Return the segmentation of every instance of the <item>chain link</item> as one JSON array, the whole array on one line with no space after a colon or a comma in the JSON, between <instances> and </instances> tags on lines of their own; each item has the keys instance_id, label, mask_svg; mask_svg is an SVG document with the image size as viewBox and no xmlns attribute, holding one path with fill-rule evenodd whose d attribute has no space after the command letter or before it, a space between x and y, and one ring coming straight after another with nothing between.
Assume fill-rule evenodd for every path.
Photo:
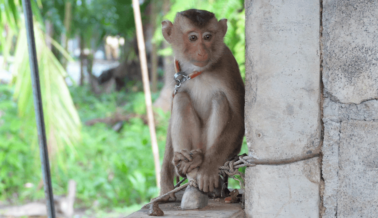
<instances>
[{"instance_id":1,"label":"chain link","mask_svg":"<svg viewBox=\"0 0 378 218\"><path fill-rule=\"evenodd\" d=\"M175 88L174 90L174 94L175 96L181 86L184 82L191 79L191 77L185 74L187 73L183 72L179 71L181 72L179 72L174 75L174 79L176 82Z\"/></svg>"}]
</instances>

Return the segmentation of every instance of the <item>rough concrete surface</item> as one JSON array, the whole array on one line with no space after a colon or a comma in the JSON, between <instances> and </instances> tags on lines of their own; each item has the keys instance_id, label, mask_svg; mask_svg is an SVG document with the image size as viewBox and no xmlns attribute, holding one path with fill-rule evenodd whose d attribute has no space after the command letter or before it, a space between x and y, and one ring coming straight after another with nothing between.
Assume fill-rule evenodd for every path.
<instances>
[{"instance_id":1,"label":"rough concrete surface","mask_svg":"<svg viewBox=\"0 0 378 218\"><path fill-rule=\"evenodd\" d=\"M320 74L319 43L319 12L313 9L319 7L319 0L303 1L299 0L291 1L281 1L247 0L246 5L246 20L251 22L246 22L246 107L246 134L251 152L259 158L276 158L291 157L295 155L300 155L304 152L319 145L320 139Z\"/></svg>"},{"instance_id":2,"label":"rough concrete surface","mask_svg":"<svg viewBox=\"0 0 378 218\"><path fill-rule=\"evenodd\" d=\"M281 159L301 155L320 146L321 123L320 112L320 66L319 35L320 25L319 0L297 0L287 1L275 0L271 1L259 0L246 0L246 97L245 114L246 132L249 154L257 158ZM304 161L284 166L259 166L247 169L246 206L247 217L319 217L319 185L320 175L316 158L308 163Z\"/></svg>"},{"instance_id":3,"label":"rough concrete surface","mask_svg":"<svg viewBox=\"0 0 378 218\"><path fill-rule=\"evenodd\" d=\"M356 217L372 218L378 217L378 132L378 122L352 121L348 121L346 122L342 122L341 127L339 159L339 187L338 196L337 217L345 217L352 218Z\"/></svg>"},{"instance_id":4,"label":"rough concrete surface","mask_svg":"<svg viewBox=\"0 0 378 218\"><path fill-rule=\"evenodd\" d=\"M325 210L322 218L328 218L335 217L337 208L337 194L338 188L339 152L340 130L340 123L327 120L324 123L324 140L322 150L323 155L322 162L322 174L325 181L325 185L323 195L323 206Z\"/></svg>"},{"instance_id":5,"label":"rough concrete surface","mask_svg":"<svg viewBox=\"0 0 378 218\"><path fill-rule=\"evenodd\" d=\"M323 80L325 90L333 100L342 103L353 103L358 104L364 101L378 98L378 20L378 1L364 0L347 0L343 1L327 0L323 0L323 62Z\"/></svg>"},{"instance_id":6,"label":"rough concrete surface","mask_svg":"<svg viewBox=\"0 0 378 218\"><path fill-rule=\"evenodd\" d=\"M323 200L325 211L322 218L347 217L378 217L378 211L377 204L378 194L369 190L373 187L378 188L378 154L378 122L376 122L378 117L378 100L373 100L367 101L360 104L343 104L332 101L330 98L325 98L323 106L324 110L324 139L322 151L323 153L322 172L325 185ZM369 162L369 167L365 164ZM375 195L375 199L370 197ZM375 162L377 165L373 168Z\"/></svg>"},{"instance_id":7,"label":"rough concrete surface","mask_svg":"<svg viewBox=\"0 0 378 218\"><path fill-rule=\"evenodd\" d=\"M322 172L325 185L323 199L324 214L322 218L349 217L378 217L378 121L378 78L378 1L351 0L345 1L323 0L323 37L322 41L324 97L323 109L324 133Z\"/></svg>"},{"instance_id":8,"label":"rough concrete surface","mask_svg":"<svg viewBox=\"0 0 378 218\"><path fill-rule=\"evenodd\" d=\"M378 121L378 100L373 100L367 101L357 105L355 104L343 104L332 101L330 98L325 98L323 106L323 110L324 119L329 120L336 122L351 120L377 121Z\"/></svg>"},{"instance_id":9,"label":"rough concrete surface","mask_svg":"<svg viewBox=\"0 0 378 218\"><path fill-rule=\"evenodd\" d=\"M246 189L248 193L246 200L246 211L247 217L274 217L278 218L295 217L307 218L308 217L319 217L319 191L320 169L317 157L309 160L286 165L274 166L259 166L247 168L246 179L247 180Z\"/></svg>"}]
</instances>

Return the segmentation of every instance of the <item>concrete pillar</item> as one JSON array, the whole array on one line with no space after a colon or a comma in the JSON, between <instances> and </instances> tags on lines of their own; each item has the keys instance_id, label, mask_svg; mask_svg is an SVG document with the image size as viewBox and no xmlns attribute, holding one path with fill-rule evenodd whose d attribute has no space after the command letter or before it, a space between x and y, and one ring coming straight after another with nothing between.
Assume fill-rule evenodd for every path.
<instances>
[{"instance_id":1,"label":"concrete pillar","mask_svg":"<svg viewBox=\"0 0 378 218\"><path fill-rule=\"evenodd\" d=\"M320 78L320 49L319 45L320 35L320 0L292 0L288 1L276 0L246 0L246 103L245 110L246 134L249 151L249 155L259 158L280 159L301 155L315 150L321 143ZM248 168L246 172L246 210L247 217L319 217L320 197L320 174L319 157L286 165L272 166L265 166L261 165Z\"/></svg>"},{"instance_id":2,"label":"concrete pillar","mask_svg":"<svg viewBox=\"0 0 378 218\"><path fill-rule=\"evenodd\" d=\"M350 218L359 217L378 217L378 106L378 1L349 0L345 1L323 0L323 37L322 41L324 97L324 115L323 119L325 130L322 170L325 184L324 195L324 218L346 217Z\"/></svg>"}]
</instances>

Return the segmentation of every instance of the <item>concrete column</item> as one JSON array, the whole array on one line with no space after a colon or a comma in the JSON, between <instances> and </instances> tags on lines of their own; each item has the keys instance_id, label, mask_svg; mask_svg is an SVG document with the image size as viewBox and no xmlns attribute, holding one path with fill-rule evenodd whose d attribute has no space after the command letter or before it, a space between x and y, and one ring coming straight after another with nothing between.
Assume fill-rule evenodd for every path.
<instances>
[{"instance_id":1,"label":"concrete column","mask_svg":"<svg viewBox=\"0 0 378 218\"><path fill-rule=\"evenodd\" d=\"M259 158L282 159L304 154L314 151L321 143L320 78L320 53L319 49L320 11L320 0L291 0L287 1L277 0L246 0L246 103L245 110L246 134L249 151L249 155ZM320 197L320 169L318 157L308 160L285 165L273 166L259 166L248 168L246 172L246 210L247 217L319 217Z\"/></svg>"},{"instance_id":2,"label":"concrete column","mask_svg":"<svg viewBox=\"0 0 378 218\"><path fill-rule=\"evenodd\" d=\"M378 217L378 106L378 1L348 0L343 1L329 0L323 0L323 37L322 41L324 97L324 115L323 119L325 130L322 170L325 184L324 195L324 218L343 217L347 218L362 217Z\"/></svg>"}]
</instances>

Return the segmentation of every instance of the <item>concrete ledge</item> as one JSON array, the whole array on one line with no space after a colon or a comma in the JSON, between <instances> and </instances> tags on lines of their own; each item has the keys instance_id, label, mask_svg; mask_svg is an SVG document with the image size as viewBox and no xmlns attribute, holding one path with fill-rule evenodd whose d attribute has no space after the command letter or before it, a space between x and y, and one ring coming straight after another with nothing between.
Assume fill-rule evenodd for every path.
<instances>
[{"instance_id":1,"label":"concrete ledge","mask_svg":"<svg viewBox=\"0 0 378 218\"><path fill-rule=\"evenodd\" d=\"M239 203L228 204L224 203L224 199L220 199L219 202L209 198L209 205L201 209L195 210L182 210L180 206L181 199L184 192L179 192L176 196L178 200L175 202L165 203L158 205L164 212L164 217L169 217L167 218L176 217L194 218L203 217L230 218L245 218L245 213L241 206L241 204ZM148 216L149 207L146 207L128 216L128 218L147 218L147 217L151 218L153 216Z\"/></svg>"}]
</instances>

